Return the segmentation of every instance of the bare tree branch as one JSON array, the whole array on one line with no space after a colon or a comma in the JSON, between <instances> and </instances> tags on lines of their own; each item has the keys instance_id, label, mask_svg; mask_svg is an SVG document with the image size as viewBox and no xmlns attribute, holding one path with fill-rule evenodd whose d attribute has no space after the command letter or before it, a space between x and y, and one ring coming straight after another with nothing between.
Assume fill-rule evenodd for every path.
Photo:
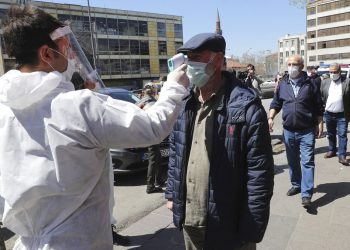
<instances>
[{"instance_id":1,"label":"bare tree branch","mask_svg":"<svg viewBox=\"0 0 350 250\"><path fill-rule=\"evenodd\" d=\"M307 5L307 4L316 1L314 0L289 0L289 4L298 7L296 8L300 8L304 9Z\"/></svg>"}]
</instances>

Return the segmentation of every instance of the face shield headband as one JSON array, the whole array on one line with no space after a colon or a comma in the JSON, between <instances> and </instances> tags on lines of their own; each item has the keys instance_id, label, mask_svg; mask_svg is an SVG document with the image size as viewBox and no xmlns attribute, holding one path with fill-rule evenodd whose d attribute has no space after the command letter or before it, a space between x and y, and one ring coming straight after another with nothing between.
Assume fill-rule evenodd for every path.
<instances>
[{"instance_id":1,"label":"face shield headband","mask_svg":"<svg viewBox=\"0 0 350 250\"><path fill-rule=\"evenodd\" d=\"M50 34L50 38L54 41L61 39L65 39L67 43L67 46L65 50L67 53L67 60L69 61L71 70L75 73L72 74L78 74L84 81L84 86L95 86L93 90L97 90L105 87L100 77L96 71L92 67L81 47L74 34L69 26L65 26L56 29Z\"/></svg>"}]
</instances>

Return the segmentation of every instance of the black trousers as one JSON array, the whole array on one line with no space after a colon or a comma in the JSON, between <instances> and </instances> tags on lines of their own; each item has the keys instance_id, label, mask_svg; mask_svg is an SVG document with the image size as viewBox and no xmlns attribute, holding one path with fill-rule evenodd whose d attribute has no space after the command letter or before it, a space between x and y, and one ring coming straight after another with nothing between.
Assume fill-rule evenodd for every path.
<instances>
[{"instance_id":1,"label":"black trousers","mask_svg":"<svg viewBox=\"0 0 350 250\"><path fill-rule=\"evenodd\" d=\"M160 171L160 164L161 156L160 152L159 145L153 145L148 148L149 157L149 161L147 175L147 188L151 188L155 186L156 184L160 184L160 180L161 176Z\"/></svg>"}]
</instances>

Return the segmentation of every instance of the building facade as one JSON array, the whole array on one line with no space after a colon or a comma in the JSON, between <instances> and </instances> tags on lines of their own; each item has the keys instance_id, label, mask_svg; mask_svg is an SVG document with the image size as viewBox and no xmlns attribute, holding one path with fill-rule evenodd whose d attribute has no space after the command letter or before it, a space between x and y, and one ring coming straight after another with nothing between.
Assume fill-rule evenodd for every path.
<instances>
[{"instance_id":1,"label":"building facade","mask_svg":"<svg viewBox=\"0 0 350 250\"><path fill-rule=\"evenodd\" d=\"M316 66L325 63L329 63L336 62L346 64L350 64L350 0L319 0L310 2L307 6L307 42L308 56L307 61L308 65L312 65Z\"/></svg>"},{"instance_id":2,"label":"building facade","mask_svg":"<svg viewBox=\"0 0 350 250\"><path fill-rule=\"evenodd\" d=\"M287 35L283 37L278 40L278 48L279 53L278 60L278 72L284 72L288 70L287 67L287 61L289 56L296 54L301 55L301 56L306 62L306 36L305 34L301 35L291 35L287 34Z\"/></svg>"},{"instance_id":3,"label":"building facade","mask_svg":"<svg viewBox=\"0 0 350 250\"><path fill-rule=\"evenodd\" d=\"M96 57L96 68L105 84L108 86L122 86L128 88L141 88L145 81L155 80L168 74L167 59L171 57L176 53L176 49L183 44L183 38L182 17L178 16L113 9L90 7L91 19L89 23L88 6L32 1L31 3L43 9L63 22L69 24L77 38L92 65L93 65L93 46L95 47ZM2 41L1 66L0 73L5 72L14 67L15 62L4 53L5 49ZM2 19L10 5L17 2L14 0L0 0L0 18ZM92 27L93 41L91 43L90 23Z\"/></svg>"}]
</instances>

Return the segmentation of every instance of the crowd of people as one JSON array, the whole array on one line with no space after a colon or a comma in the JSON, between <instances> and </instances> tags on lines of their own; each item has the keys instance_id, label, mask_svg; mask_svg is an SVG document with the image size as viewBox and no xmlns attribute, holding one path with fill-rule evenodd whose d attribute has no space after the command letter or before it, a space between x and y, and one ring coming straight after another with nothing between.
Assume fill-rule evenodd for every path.
<instances>
[{"instance_id":1,"label":"crowd of people","mask_svg":"<svg viewBox=\"0 0 350 250\"><path fill-rule=\"evenodd\" d=\"M306 74L302 57L295 54L288 59L288 73L279 77L268 115L262 105L260 81L255 75L254 65L247 65L248 74L244 84L229 72L224 71L226 42L223 36L215 33L200 33L190 39L176 51L185 54L189 61L169 73L158 96L152 86L145 86L143 99L136 105L113 99L93 91L75 75L75 88L70 80L74 74L68 70L71 59L75 56L66 37L70 31L54 17L37 8L28 5L11 7L3 32L7 55L15 58L19 66L0 77L0 166L1 196L5 201L2 223L19 236L14 249L112 249L113 242L110 225L114 223L111 209L113 205L110 148L142 147L149 146L150 159L147 176L147 194L162 191L158 173L156 145L169 135L170 153L165 195L167 206L173 213L174 223L183 233L186 249L236 249L245 250L256 249L256 244L263 239L270 215L270 203L274 186L274 165L270 133L274 125L274 117L283 110L283 135L290 172L291 187L287 192L288 196L301 193L301 204L307 208L311 206L314 184L314 152L316 139L322 135L325 121L330 148L324 158L339 156L339 164L348 165L346 158L350 97L349 80L341 76L339 63L330 65L330 77L320 81L311 68Z\"/></svg>"}]
</instances>

